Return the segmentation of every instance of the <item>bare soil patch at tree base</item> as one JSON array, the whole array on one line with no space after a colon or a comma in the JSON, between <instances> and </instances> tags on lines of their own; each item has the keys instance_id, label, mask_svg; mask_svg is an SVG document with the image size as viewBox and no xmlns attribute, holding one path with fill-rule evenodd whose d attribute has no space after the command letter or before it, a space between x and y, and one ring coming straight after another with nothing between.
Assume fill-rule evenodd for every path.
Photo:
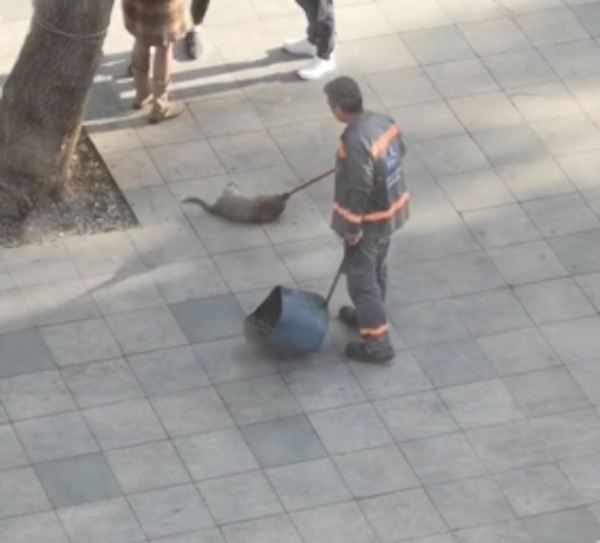
<instances>
[{"instance_id":1,"label":"bare soil patch at tree base","mask_svg":"<svg viewBox=\"0 0 600 543\"><path fill-rule=\"evenodd\" d=\"M29 216L23 224L17 224L10 222L0 222L0 246L10 247L51 240L63 237L123 230L139 226L137 219L86 132L83 129L73 161L71 178L59 201L46 201L41 203Z\"/></svg>"}]
</instances>

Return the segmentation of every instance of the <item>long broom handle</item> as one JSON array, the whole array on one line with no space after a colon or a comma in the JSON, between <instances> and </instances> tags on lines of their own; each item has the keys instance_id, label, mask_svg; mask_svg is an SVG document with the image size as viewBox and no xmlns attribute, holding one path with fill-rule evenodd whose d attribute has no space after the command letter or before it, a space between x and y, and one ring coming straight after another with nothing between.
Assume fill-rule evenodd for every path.
<instances>
[{"instance_id":1,"label":"long broom handle","mask_svg":"<svg viewBox=\"0 0 600 543\"><path fill-rule=\"evenodd\" d=\"M329 176L334 173L335 173L335 169L331 169L320 175L314 178L313 178L297 187L286 193L285 192L285 196L289 197L298 192L305 189L323 179Z\"/></svg>"},{"instance_id":2,"label":"long broom handle","mask_svg":"<svg viewBox=\"0 0 600 543\"><path fill-rule=\"evenodd\" d=\"M346 261L346 256L348 248L344 247L344 255L342 259L340 264L325 300L325 305L324 303L325 308L328 308L329 304L334 293L340 278L343 272Z\"/></svg>"}]
</instances>

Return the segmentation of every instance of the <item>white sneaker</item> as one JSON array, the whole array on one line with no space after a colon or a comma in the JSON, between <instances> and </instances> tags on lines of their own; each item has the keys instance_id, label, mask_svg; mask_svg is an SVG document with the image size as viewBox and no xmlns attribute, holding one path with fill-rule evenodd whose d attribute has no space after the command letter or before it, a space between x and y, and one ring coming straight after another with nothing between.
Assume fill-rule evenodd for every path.
<instances>
[{"instance_id":1,"label":"white sneaker","mask_svg":"<svg viewBox=\"0 0 600 543\"><path fill-rule=\"evenodd\" d=\"M316 53L316 45L309 42L307 38L297 40L285 40L283 47L288 53L295 55L302 56L314 56Z\"/></svg>"},{"instance_id":2,"label":"white sneaker","mask_svg":"<svg viewBox=\"0 0 600 543\"><path fill-rule=\"evenodd\" d=\"M297 72L300 78L306 80L315 80L320 78L327 73L335 70L336 66L334 58L326 59L318 57L314 57L305 68L301 69Z\"/></svg>"}]
</instances>

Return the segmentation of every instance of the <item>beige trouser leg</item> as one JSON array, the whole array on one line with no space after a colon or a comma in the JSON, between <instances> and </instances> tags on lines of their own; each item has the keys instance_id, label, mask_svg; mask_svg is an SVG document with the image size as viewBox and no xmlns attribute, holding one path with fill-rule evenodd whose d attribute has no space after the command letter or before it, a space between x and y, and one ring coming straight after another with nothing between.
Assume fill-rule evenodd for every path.
<instances>
[{"instance_id":1,"label":"beige trouser leg","mask_svg":"<svg viewBox=\"0 0 600 543\"><path fill-rule=\"evenodd\" d=\"M154 61L153 86L153 108L150 117L150 122L155 123L179 116L184 110L184 105L177 102L171 102L169 99L168 89L170 84L171 68L173 59L173 43L166 46L162 46L156 47Z\"/></svg>"},{"instance_id":2,"label":"beige trouser leg","mask_svg":"<svg viewBox=\"0 0 600 543\"><path fill-rule=\"evenodd\" d=\"M133 59L132 65L133 69L134 84L136 93L133 103L134 109L139 109L149 102L151 95L151 89L149 77L150 61L150 48L142 43L137 39L134 45L132 57Z\"/></svg>"}]
</instances>

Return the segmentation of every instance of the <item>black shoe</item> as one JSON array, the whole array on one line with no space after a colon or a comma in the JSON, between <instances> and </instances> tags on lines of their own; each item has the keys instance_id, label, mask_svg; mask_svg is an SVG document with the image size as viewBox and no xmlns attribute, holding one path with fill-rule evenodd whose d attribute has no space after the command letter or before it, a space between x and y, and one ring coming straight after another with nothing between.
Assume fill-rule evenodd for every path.
<instances>
[{"instance_id":1,"label":"black shoe","mask_svg":"<svg viewBox=\"0 0 600 543\"><path fill-rule=\"evenodd\" d=\"M393 349L390 345L382 346L377 346L370 342L364 342L360 343L356 342L352 342L347 345L345 351L346 357L352 360L360 362L377 363L384 363L390 361L395 357L395 353Z\"/></svg>"},{"instance_id":2,"label":"black shoe","mask_svg":"<svg viewBox=\"0 0 600 543\"><path fill-rule=\"evenodd\" d=\"M194 60L198 58L201 52L201 47L200 38L196 31L191 31L186 34L185 39L185 48L188 58Z\"/></svg>"},{"instance_id":3,"label":"black shoe","mask_svg":"<svg viewBox=\"0 0 600 543\"><path fill-rule=\"evenodd\" d=\"M358 329L358 319L356 309L350 306L342 306L339 311L338 316L339 320L345 325L351 328Z\"/></svg>"}]
</instances>

